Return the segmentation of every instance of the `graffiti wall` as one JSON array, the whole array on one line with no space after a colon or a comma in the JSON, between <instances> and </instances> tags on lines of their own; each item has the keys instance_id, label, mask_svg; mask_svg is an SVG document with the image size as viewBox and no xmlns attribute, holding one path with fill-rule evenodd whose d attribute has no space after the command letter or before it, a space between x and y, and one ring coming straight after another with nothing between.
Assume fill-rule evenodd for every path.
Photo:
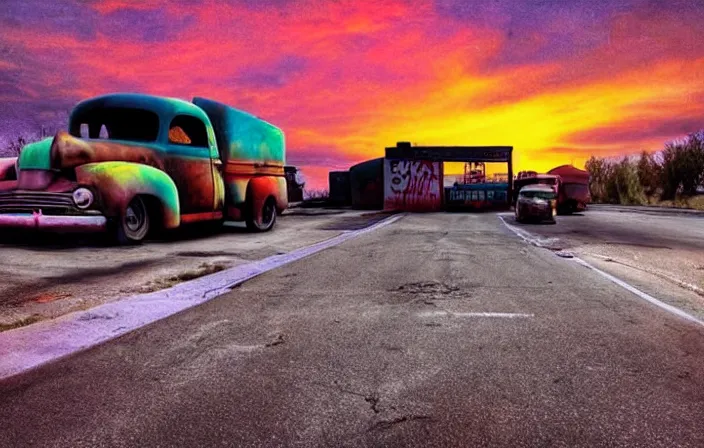
<instances>
[{"instance_id":1,"label":"graffiti wall","mask_svg":"<svg viewBox=\"0 0 704 448\"><path fill-rule=\"evenodd\" d=\"M439 211L442 207L441 189L442 179L442 166L440 162L408 160L396 160L384 159L384 209L389 210L424 211Z\"/></svg>"}]
</instances>

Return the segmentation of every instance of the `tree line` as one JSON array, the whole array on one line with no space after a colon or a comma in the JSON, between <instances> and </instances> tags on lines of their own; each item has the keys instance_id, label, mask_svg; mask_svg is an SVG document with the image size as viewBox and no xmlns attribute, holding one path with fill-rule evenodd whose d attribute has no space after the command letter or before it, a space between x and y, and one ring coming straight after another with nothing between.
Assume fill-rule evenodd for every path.
<instances>
[{"instance_id":1,"label":"tree line","mask_svg":"<svg viewBox=\"0 0 704 448\"><path fill-rule=\"evenodd\" d=\"M638 205L660 200L671 200L690 197L696 195L698 190L704 183L704 129L684 138L668 143L663 150L654 153L642 152L639 157L625 157L619 161L592 156L585 164L585 168L590 174L590 191L593 202L634 205Z\"/></svg>"}]
</instances>

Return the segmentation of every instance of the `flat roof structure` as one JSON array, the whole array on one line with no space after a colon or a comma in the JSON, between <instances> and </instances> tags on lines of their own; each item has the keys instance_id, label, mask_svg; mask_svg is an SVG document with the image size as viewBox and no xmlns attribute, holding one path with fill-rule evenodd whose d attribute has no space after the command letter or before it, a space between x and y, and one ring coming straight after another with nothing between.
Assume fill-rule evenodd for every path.
<instances>
[{"instance_id":1,"label":"flat roof structure","mask_svg":"<svg viewBox=\"0 0 704 448\"><path fill-rule=\"evenodd\" d=\"M406 142L400 142L394 147L387 147L385 153L387 159L419 160L453 162L502 162L511 164L513 147L511 146L411 146L411 144Z\"/></svg>"}]
</instances>

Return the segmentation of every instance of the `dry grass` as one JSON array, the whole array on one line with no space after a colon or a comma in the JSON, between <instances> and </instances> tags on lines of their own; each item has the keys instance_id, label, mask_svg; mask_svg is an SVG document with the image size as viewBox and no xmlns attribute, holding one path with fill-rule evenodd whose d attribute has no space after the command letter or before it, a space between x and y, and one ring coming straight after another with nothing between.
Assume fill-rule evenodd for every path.
<instances>
[{"instance_id":1,"label":"dry grass","mask_svg":"<svg viewBox=\"0 0 704 448\"><path fill-rule=\"evenodd\" d=\"M33 315L28 317L27 317L8 324L0 324L0 332L2 332L30 325L37 322L41 320L41 316L37 315Z\"/></svg>"},{"instance_id":2,"label":"dry grass","mask_svg":"<svg viewBox=\"0 0 704 448\"><path fill-rule=\"evenodd\" d=\"M699 210L704 210L704 195L692 196L694 197L685 198L681 197L674 200L666 200L654 201L650 204L657 206L677 208L689 208Z\"/></svg>"},{"instance_id":3,"label":"dry grass","mask_svg":"<svg viewBox=\"0 0 704 448\"><path fill-rule=\"evenodd\" d=\"M167 278L154 281L142 288L140 292L152 292L172 287L180 283L192 280L225 270L228 266L224 264L217 263L211 264L207 263L203 263L196 269L180 273L176 275Z\"/></svg>"}]
</instances>

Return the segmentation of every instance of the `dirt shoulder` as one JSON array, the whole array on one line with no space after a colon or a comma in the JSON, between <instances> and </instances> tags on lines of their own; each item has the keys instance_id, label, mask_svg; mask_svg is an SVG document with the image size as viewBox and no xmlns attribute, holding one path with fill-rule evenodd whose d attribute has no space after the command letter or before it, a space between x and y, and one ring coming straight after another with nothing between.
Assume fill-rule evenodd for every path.
<instances>
[{"instance_id":1,"label":"dirt shoulder","mask_svg":"<svg viewBox=\"0 0 704 448\"><path fill-rule=\"evenodd\" d=\"M166 288L185 281L235 266L286 252L334 237L345 231L365 227L386 217L385 214L330 209L314 213L304 212L295 209L281 216L274 231L261 234L250 233L237 224L228 225L219 232L214 233L198 229L168 235L135 247L112 247L98 239L27 233L4 236L0 243L3 259L0 274L0 331L48 318L54 318L72 311L86 309L127 296Z\"/></svg>"}]
</instances>

